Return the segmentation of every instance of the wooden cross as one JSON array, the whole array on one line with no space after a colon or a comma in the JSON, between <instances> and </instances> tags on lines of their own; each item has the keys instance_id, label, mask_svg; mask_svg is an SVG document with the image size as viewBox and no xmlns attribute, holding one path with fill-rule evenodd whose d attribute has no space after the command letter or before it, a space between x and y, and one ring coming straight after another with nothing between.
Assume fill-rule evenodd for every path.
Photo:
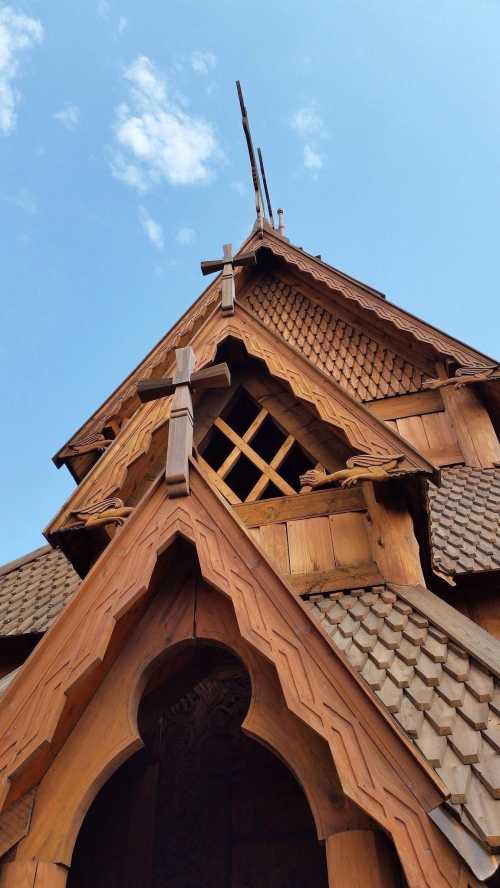
<instances>
[{"instance_id":1,"label":"wooden cross","mask_svg":"<svg viewBox=\"0 0 500 888\"><path fill-rule=\"evenodd\" d=\"M148 402L174 394L170 413L166 473L167 492L170 497L181 497L189 494L189 459L192 453L193 443L193 407L191 393L192 389L224 388L229 386L231 382L229 368L225 362L193 372L196 360L194 350L188 346L176 350L176 369L173 377L140 381L137 385L137 392L141 402Z\"/></svg>"},{"instance_id":2,"label":"wooden cross","mask_svg":"<svg viewBox=\"0 0 500 888\"><path fill-rule=\"evenodd\" d=\"M222 270L222 297L221 306L223 315L230 315L234 314L235 289L234 278L234 268L240 266L248 266L256 263L256 256L254 252L243 254L237 257L233 257L231 244L223 244L223 259L219 260L209 260L201 262L201 268L203 275L211 274Z\"/></svg>"}]
</instances>

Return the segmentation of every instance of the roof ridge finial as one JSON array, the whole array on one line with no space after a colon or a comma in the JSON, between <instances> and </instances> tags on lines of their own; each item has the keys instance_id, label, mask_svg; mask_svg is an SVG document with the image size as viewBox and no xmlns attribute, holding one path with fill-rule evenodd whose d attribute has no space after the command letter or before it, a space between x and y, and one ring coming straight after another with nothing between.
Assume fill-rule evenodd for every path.
<instances>
[{"instance_id":1,"label":"roof ridge finial","mask_svg":"<svg viewBox=\"0 0 500 888\"><path fill-rule=\"evenodd\" d=\"M250 162L253 185L255 193L256 209L256 219L257 225L262 232L266 217L258 169L255 156L249 121L240 82L238 79L236 82L238 96L242 118L242 124L246 140Z\"/></svg>"}]
</instances>

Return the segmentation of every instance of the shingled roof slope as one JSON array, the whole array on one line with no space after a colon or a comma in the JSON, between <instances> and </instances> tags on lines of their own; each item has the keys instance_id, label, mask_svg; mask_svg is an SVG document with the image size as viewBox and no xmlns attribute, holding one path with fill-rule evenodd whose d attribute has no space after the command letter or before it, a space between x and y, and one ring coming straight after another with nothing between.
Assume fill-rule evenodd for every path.
<instances>
[{"instance_id":1,"label":"shingled roof slope","mask_svg":"<svg viewBox=\"0 0 500 888\"><path fill-rule=\"evenodd\" d=\"M424 614L426 597L436 598L422 588L422 609L417 609L391 587L377 586L368 588L311 597L305 604L311 616L317 620L337 650L342 651L409 738L434 768L449 790L448 807L467 829L492 848L500 848L500 682L486 666ZM488 642L500 664L500 643L491 637ZM455 619L469 625L468 619L457 613Z\"/></svg>"},{"instance_id":2,"label":"shingled roof slope","mask_svg":"<svg viewBox=\"0 0 500 888\"><path fill-rule=\"evenodd\" d=\"M79 586L80 579L69 562L61 551L44 546L17 560L0 567L0 636L11 636L45 632Z\"/></svg>"},{"instance_id":3,"label":"shingled roof slope","mask_svg":"<svg viewBox=\"0 0 500 888\"><path fill-rule=\"evenodd\" d=\"M441 473L441 488L428 484L428 500L432 564L436 571L450 576L468 573L496 570L500 570L500 468L485 469L458 466L450 468L444 468Z\"/></svg>"},{"instance_id":4,"label":"shingled roof slope","mask_svg":"<svg viewBox=\"0 0 500 888\"><path fill-rule=\"evenodd\" d=\"M367 335L361 327L353 326L310 300L300 289L270 274L266 274L256 280L253 286L243 297L243 303L248 305L263 324L296 348L312 363L330 376L341 385L354 397L364 402L376 399L415 392L422 389L425 374L421 369Z\"/></svg>"}]
</instances>

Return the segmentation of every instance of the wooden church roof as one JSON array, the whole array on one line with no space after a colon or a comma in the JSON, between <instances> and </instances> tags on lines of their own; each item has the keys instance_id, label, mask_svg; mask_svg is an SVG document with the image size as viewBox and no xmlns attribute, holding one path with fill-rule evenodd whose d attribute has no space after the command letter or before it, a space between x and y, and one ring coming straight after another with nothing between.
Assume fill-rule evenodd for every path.
<instances>
[{"instance_id":1,"label":"wooden church roof","mask_svg":"<svg viewBox=\"0 0 500 888\"><path fill-rule=\"evenodd\" d=\"M433 376L433 368L428 356L445 356L459 364L477 361L494 365L494 361L387 301L383 295L337 270L299 248L266 226L262 232L254 232L241 246L239 253L255 250L259 261L270 253L303 276L321 286L323 293L328 295L332 308L337 304L355 308L365 320L374 319L379 334L392 331L401 344L415 354L415 363L398 355L398 347L387 347L387 341L370 340L363 331L332 316L331 309L318 314L308 313L311 336L317 325L320 333L317 343L302 348L297 330L293 331L297 292L266 292L266 279L261 283L260 292L265 298L263 307L257 308L259 290L245 296L247 307L270 327L274 316L284 308L288 315L286 328L278 323L277 330L288 343L299 346L307 359L318 366L360 400L367 400L420 390L424 374ZM203 323L220 294L221 279L219 275L130 375L53 457L57 466L76 453L72 448L90 436L101 433L114 418L129 418L139 406L135 385L140 378L161 375L172 362L175 348L187 344ZM342 358L332 362L330 342L337 341ZM242 281L247 279L246 269L236 269L237 295ZM361 361L354 354L366 352L366 358Z\"/></svg>"}]
</instances>

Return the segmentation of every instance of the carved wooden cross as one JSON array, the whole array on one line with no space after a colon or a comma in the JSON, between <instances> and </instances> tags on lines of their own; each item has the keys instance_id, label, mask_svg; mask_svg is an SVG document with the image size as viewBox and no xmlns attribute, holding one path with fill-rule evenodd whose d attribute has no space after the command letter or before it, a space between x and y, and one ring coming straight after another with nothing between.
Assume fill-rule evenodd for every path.
<instances>
[{"instance_id":1,"label":"carved wooden cross","mask_svg":"<svg viewBox=\"0 0 500 888\"><path fill-rule=\"evenodd\" d=\"M243 254L233 258L231 244L223 244L223 260L209 260L201 262L201 268L203 275L211 274L222 270L222 296L221 307L224 315L234 315L235 286L234 281L234 268L238 266L248 266L256 263L256 256L254 252Z\"/></svg>"},{"instance_id":2,"label":"carved wooden cross","mask_svg":"<svg viewBox=\"0 0 500 888\"><path fill-rule=\"evenodd\" d=\"M167 491L171 498L189 495L189 458L192 454L193 442L193 410L191 389L221 388L230 386L230 373L226 362L193 372L196 359L192 348L188 346L176 350L176 369L173 377L140 381L137 386L138 396L143 403L174 394L170 413L166 473Z\"/></svg>"}]
</instances>

